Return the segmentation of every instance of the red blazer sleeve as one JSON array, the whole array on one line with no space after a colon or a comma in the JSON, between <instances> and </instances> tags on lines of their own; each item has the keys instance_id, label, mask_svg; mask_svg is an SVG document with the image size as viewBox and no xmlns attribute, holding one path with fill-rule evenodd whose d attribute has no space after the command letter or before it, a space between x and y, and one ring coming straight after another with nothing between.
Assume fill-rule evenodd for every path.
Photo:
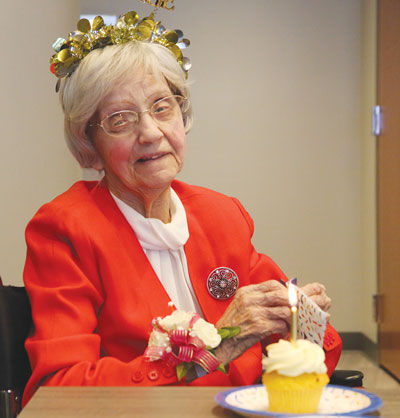
<instances>
[{"instance_id":1,"label":"red blazer sleeve","mask_svg":"<svg viewBox=\"0 0 400 418\"><path fill-rule=\"evenodd\" d=\"M342 342L341 338L335 329L328 323L325 334L324 339L323 347L325 352L326 358L325 362L328 369L328 375L331 376L336 367L340 357L342 349Z\"/></svg>"},{"instance_id":2,"label":"red blazer sleeve","mask_svg":"<svg viewBox=\"0 0 400 418\"><path fill-rule=\"evenodd\" d=\"M26 231L27 255L24 273L24 281L31 301L34 325L34 330L26 342L26 348L29 355L33 372L25 390L23 401L24 406L40 385L96 385L103 386L164 385L177 382L174 371L155 362L149 363L139 356L127 362L102 354L101 337L95 332L98 325L98 315L102 307L105 297L100 276L97 271L96 260L89 238L83 234L70 234L60 217L51 210L42 210L29 224Z\"/></svg>"}]
</instances>

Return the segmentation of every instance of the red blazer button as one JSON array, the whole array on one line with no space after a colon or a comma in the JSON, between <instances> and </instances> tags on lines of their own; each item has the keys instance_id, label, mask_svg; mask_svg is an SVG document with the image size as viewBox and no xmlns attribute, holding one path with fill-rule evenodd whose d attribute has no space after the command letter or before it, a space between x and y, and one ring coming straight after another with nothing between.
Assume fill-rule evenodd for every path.
<instances>
[{"instance_id":1,"label":"red blazer button","mask_svg":"<svg viewBox=\"0 0 400 418\"><path fill-rule=\"evenodd\" d=\"M154 381L158 379L159 378L159 374L157 370L150 370L147 375L147 376L149 380Z\"/></svg>"},{"instance_id":2,"label":"red blazer button","mask_svg":"<svg viewBox=\"0 0 400 418\"><path fill-rule=\"evenodd\" d=\"M132 376L132 381L136 383L140 383L144 378L144 373L143 375L142 371L136 371Z\"/></svg>"},{"instance_id":3,"label":"red blazer button","mask_svg":"<svg viewBox=\"0 0 400 418\"><path fill-rule=\"evenodd\" d=\"M175 376L176 372L175 373L175 368L171 367L165 367L167 368L163 368L162 371L163 376L167 378L171 378L171 377Z\"/></svg>"}]
</instances>

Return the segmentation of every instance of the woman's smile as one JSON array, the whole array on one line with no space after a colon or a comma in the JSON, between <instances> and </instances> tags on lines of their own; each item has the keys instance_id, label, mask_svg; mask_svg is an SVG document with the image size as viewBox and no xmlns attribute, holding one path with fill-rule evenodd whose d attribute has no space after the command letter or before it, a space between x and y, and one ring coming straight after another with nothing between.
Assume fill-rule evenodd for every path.
<instances>
[{"instance_id":1,"label":"woman's smile","mask_svg":"<svg viewBox=\"0 0 400 418\"><path fill-rule=\"evenodd\" d=\"M154 161L159 160L168 155L170 154L168 153L158 153L156 154L146 155L142 157L137 160L138 163L150 163Z\"/></svg>"}]
</instances>

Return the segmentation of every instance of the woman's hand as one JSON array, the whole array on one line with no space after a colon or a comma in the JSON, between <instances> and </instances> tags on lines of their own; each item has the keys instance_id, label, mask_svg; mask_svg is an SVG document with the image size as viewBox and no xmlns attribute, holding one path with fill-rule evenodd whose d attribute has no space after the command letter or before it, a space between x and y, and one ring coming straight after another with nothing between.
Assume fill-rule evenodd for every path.
<instances>
[{"instance_id":1,"label":"woman's hand","mask_svg":"<svg viewBox=\"0 0 400 418\"><path fill-rule=\"evenodd\" d=\"M249 348L262 339L272 334L278 334L285 336L289 330L290 312L287 288L275 280L271 280L258 284L245 286L238 289L237 293L216 325L217 328L229 326L239 326L241 330L240 334L235 337L224 340L215 350L215 355L223 364L227 364L242 354Z\"/></svg>"},{"instance_id":2,"label":"woman's hand","mask_svg":"<svg viewBox=\"0 0 400 418\"><path fill-rule=\"evenodd\" d=\"M310 283L301 288L301 290L315 302L323 311L327 312L331 306L331 299L327 295L325 286L319 283Z\"/></svg>"}]
</instances>

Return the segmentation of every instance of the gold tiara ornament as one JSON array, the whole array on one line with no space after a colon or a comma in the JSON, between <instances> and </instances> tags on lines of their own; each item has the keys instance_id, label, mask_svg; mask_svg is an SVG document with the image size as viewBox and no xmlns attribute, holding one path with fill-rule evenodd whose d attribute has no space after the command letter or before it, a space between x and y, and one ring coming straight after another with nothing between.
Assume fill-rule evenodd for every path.
<instances>
[{"instance_id":1,"label":"gold tiara ornament","mask_svg":"<svg viewBox=\"0 0 400 418\"><path fill-rule=\"evenodd\" d=\"M160 21L154 21L154 11L147 17L140 20L138 15L135 11L131 11L119 17L115 25L105 25L103 18L100 16L96 16L91 24L88 19L80 19L77 24L77 30L69 34L67 39L59 38L54 42L53 47L55 53L50 60L50 70L59 79L55 90L58 91L61 79L72 74L78 66L81 60L93 50L110 45L116 45L126 43L132 41L139 41L159 44L171 51L187 76L191 66L189 58L183 56L182 50L186 48L190 45L190 41L183 37L183 33L180 29L172 30L168 30L162 25ZM157 7L166 8L167 1L159 0L154 2L159 4L151 4L150 0L144 1Z\"/></svg>"},{"instance_id":2,"label":"gold tiara ornament","mask_svg":"<svg viewBox=\"0 0 400 418\"><path fill-rule=\"evenodd\" d=\"M173 4L174 0L154 0L154 4L151 0L141 0L142 2L150 5L156 8L162 8L168 10L174 10L174 6L169 7L169 1Z\"/></svg>"}]
</instances>

